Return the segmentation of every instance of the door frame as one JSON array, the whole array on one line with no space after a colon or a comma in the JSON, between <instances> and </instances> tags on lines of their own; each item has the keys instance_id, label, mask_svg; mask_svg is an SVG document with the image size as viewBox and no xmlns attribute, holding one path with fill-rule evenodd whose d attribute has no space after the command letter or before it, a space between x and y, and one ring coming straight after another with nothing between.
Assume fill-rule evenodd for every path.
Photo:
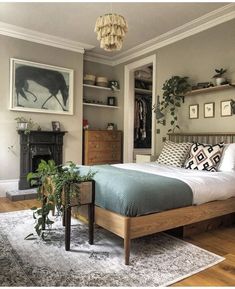
<instances>
[{"instance_id":1,"label":"door frame","mask_svg":"<svg viewBox=\"0 0 235 289\"><path fill-rule=\"evenodd\" d=\"M155 54L139 60L126 65L125 64L124 71L124 133L123 156L123 162L133 162L134 137L134 95L135 97L134 90L134 70L141 67L148 65L152 65L153 69L152 80L153 80L152 85L152 105L156 104L156 54ZM152 110L152 127L151 150L151 154L154 155L156 154L156 142L155 144L156 136L156 121L154 112Z\"/></svg>"}]
</instances>

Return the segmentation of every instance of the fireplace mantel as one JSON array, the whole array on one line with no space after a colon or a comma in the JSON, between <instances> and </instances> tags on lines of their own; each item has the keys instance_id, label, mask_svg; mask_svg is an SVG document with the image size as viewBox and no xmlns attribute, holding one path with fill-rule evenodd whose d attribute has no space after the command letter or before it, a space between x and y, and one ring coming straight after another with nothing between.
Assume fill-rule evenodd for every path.
<instances>
[{"instance_id":1,"label":"fireplace mantel","mask_svg":"<svg viewBox=\"0 0 235 289\"><path fill-rule=\"evenodd\" d=\"M20 190L24 189L28 189L31 187L27 181L27 174L32 171L35 171L40 160L42 159L47 160L51 159L55 161L56 165L63 164L63 136L68 132L64 131L32 131L28 134L26 134L22 131L19 130L18 132L20 136L20 169L19 188Z\"/></svg>"}]
</instances>

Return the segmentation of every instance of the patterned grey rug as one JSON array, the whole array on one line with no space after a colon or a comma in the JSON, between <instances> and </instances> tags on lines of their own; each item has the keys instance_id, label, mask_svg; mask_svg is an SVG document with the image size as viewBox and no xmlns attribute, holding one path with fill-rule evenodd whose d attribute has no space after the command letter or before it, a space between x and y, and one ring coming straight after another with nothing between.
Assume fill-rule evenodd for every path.
<instances>
[{"instance_id":1,"label":"patterned grey rug","mask_svg":"<svg viewBox=\"0 0 235 289\"><path fill-rule=\"evenodd\" d=\"M33 225L32 210L0 214L0 286L7 286L127 286L166 286L183 279L222 261L223 258L193 245L162 233L138 239L132 241L131 258L131 266L125 266L123 259L123 240L101 228L95 228L95 245L89 245L87 241L88 233L87 226L73 219L71 242L71 251L65 252L64 247L64 229L61 225L61 220L57 221L50 233L51 241L45 242L36 238L35 240L23 240L27 235L33 231Z\"/></svg>"}]
</instances>

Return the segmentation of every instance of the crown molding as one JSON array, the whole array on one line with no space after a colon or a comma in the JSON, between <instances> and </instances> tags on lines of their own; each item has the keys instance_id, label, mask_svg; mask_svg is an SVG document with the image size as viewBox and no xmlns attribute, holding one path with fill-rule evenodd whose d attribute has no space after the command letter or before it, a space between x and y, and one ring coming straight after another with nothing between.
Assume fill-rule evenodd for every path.
<instances>
[{"instance_id":1,"label":"crown molding","mask_svg":"<svg viewBox=\"0 0 235 289\"><path fill-rule=\"evenodd\" d=\"M173 43L206 30L226 22L235 18L235 3L231 3L204 15L177 28L170 31L159 36L134 47L109 59L106 58L105 63L104 62L104 56L99 54L94 54L91 52L86 52L86 57L91 56L93 60L91 61L102 63L107 65L114 66L128 61L154 51L165 46Z\"/></svg>"},{"instance_id":2,"label":"crown molding","mask_svg":"<svg viewBox=\"0 0 235 289\"><path fill-rule=\"evenodd\" d=\"M113 63L112 57L106 56L96 53L89 52L85 52L84 59L84 60L92 62L104 64L105 65L114 66L114 61Z\"/></svg>"},{"instance_id":3,"label":"crown molding","mask_svg":"<svg viewBox=\"0 0 235 289\"><path fill-rule=\"evenodd\" d=\"M59 48L72 51L78 52L83 54L87 48L87 50L94 48L95 46L79 42L74 41L59 37L43 33L21 27L3 22L0 22L0 34L3 35L20 39L28 41L42 44Z\"/></svg>"}]
</instances>

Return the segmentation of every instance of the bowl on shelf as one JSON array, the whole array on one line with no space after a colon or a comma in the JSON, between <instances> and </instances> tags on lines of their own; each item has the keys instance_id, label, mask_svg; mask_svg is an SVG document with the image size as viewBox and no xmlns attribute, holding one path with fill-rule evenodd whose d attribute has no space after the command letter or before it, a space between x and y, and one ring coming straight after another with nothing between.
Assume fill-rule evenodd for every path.
<instances>
[{"instance_id":1,"label":"bowl on shelf","mask_svg":"<svg viewBox=\"0 0 235 289\"><path fill-rule=\"evenodd\" d=\"M83 79L84 84L93 85L95 85L96 76L91 74L86 74Z\"/></svg>"},{"instance_id":2,"label":"bowl on shelf","mask_svg":"<svg viewBox=\"0 0 235 289\"><path fill-rule=\"evenodd\" d=\"M96 85L99 86L104 87L108 87L108 79L105 77L97 77L96 80Z\"/></svg>"}]
</instances>

